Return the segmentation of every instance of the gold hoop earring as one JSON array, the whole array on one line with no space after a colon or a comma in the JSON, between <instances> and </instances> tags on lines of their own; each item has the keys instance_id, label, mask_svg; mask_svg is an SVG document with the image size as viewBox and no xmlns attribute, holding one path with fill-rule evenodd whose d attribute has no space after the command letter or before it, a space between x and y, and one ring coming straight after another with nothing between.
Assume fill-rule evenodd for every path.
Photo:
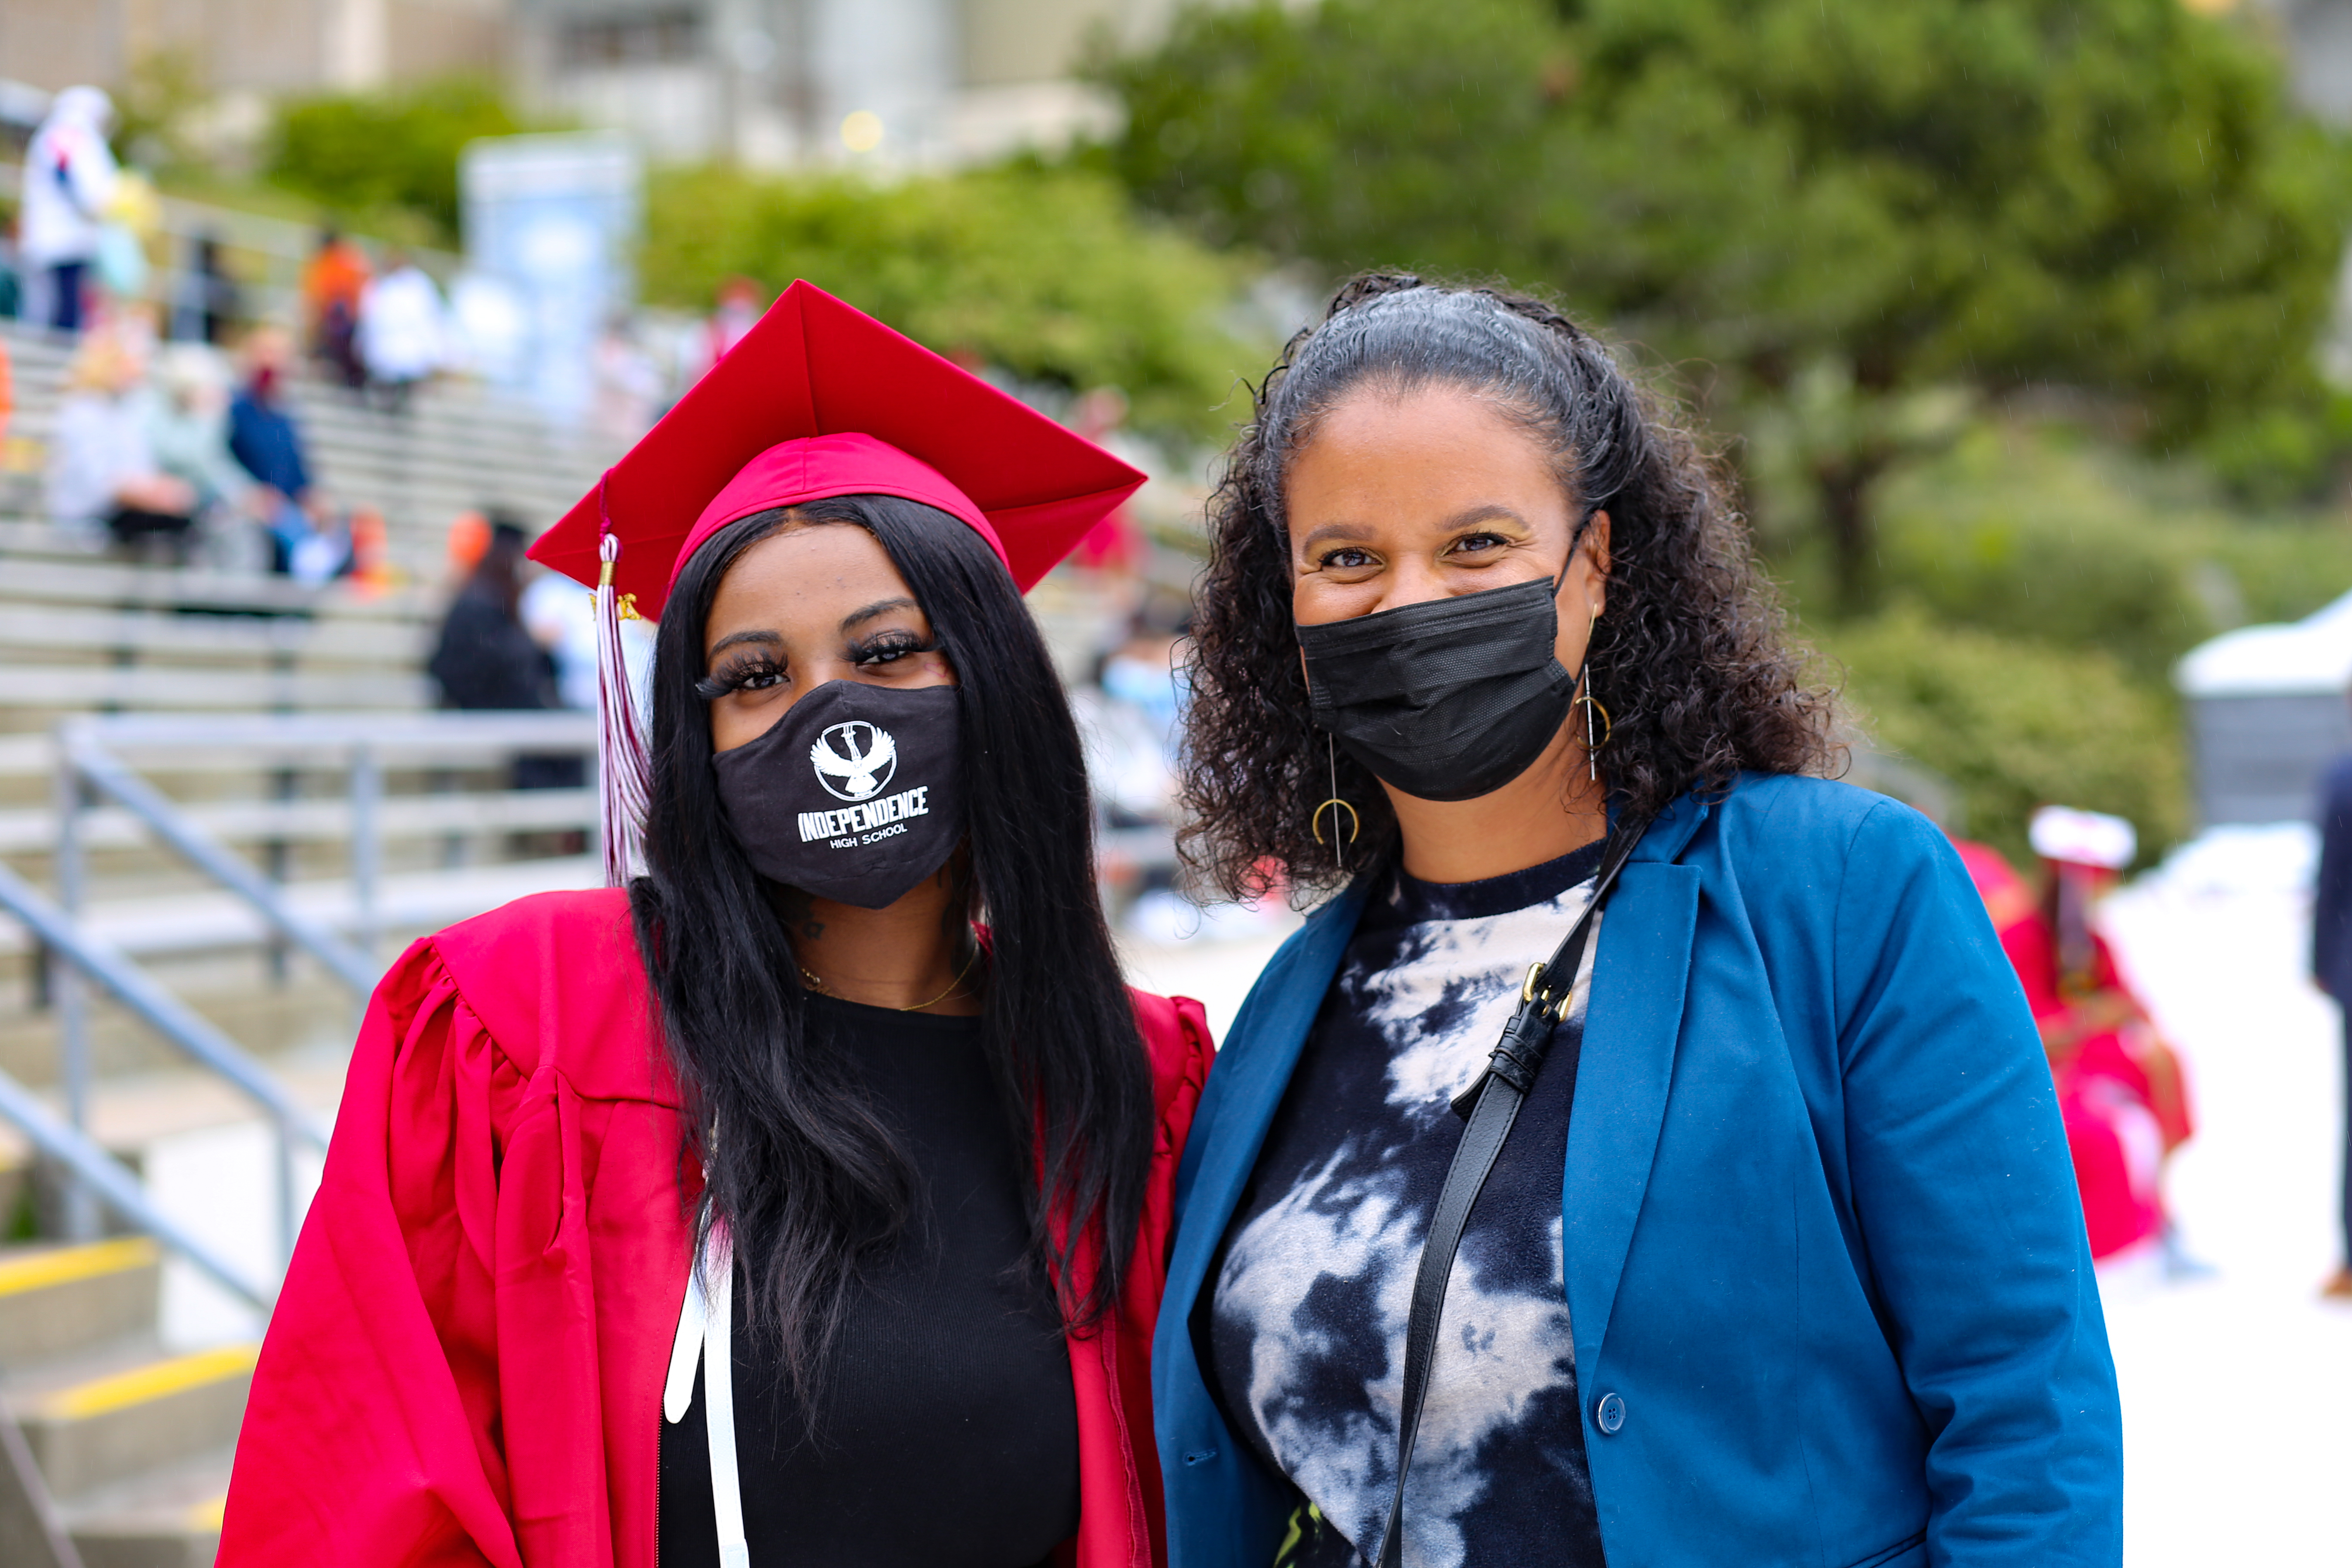
<instances>
[{"instance_id":1,"label":"gold hoop earring","mask_svg":"<svg viewBox=\"0 0 2352 1568\"><path fill-rule=\"evenodd\" d=\"M1318 846L1326 842L1319 829L1320 819L1326 811L1335 807L1347 812L1350 821L1350 829L1345 844L1351 845L1360 834L1360 817L1352 805L1339 796L1336 775L1336 747L1333 739L1327 734L1327 757L1330 770L1331 796L1317 806L1310 819L1310 829ZM1336 812L1333 842L1336 865L1339 869L1345 870L1344 846L1338 841Z\"/></svg>"}]
</instances>

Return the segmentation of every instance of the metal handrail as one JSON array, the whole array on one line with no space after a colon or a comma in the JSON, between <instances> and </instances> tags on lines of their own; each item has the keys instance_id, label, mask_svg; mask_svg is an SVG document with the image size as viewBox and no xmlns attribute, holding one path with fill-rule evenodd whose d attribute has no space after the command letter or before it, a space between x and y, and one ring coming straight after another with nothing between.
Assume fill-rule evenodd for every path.
<instances>
[{"instance_id":1,"label":"metal handrail","mask_svg":"<svg viewBox=\"0 0 2352 1568\"><path fill-rule=\"evenodd\" d=\"M448 714L106 715L76 717L58 725L55 743L55 900L0 865L0 908L13 913L48 948L51 994L58 1009L68 1115L36 1137L87 1139L90 1064L83 984L93 981L178 1047L254 1099L274 1125L280 1258L290 1258L298 1221L293 1145L325 1149L328 1134L261 1065L112 945L82 927L83 828L94 795L104 797L260 915L277 940L302 948L361 1000L375 986L384 760L447 762L535 751L593 750L594 716L581 712ZM357 910L356 942L297 908L280 883L232 849L119 755L173 754L215 762L224 751L243 751L251 762L276 769L337 767L348 770L352 882ZM133 1220L185 1250L181 1233L162 1229L132 1181L110 1162L104 1171L60 1154L78 1176L68 1189L67 1230L80 1238L96 1234L95 1197L128 1213L126 1201L142 1205ZM20 1122L23 1110L0 1097L0 1115ZM237 1293L257 1300L247 1284L231 1283Z\"/></svg>"},{"instance_id":2,"label":"metal handrail","mask_svg":"<svg viewBox=\"0 0 2352 1568\"><path fill-rule=\"evenodd\" d=\"M29 927L52 952L60 954L137 1016L206 1067L228 1079L310 1146L323 1152L330 1134L265 1068L214 1025L154 980L110 943L84 932L66 911L9 868L0 864L0 906Z\"/></svg>"},{"instance_id":3,"label":"metal handrail","mask_svg":"<svg viewBox=\"0 0 2352 1568\"><path fill-rule=\"evenodd\" d=\"M4 1071L0 1071L0 1116L12 1123L40 1151L61 1163L134 1226L169 1247L232 1293L267 1312L275 1292L251 1279L151 1203L130 1171L93 1141L54 1115L29 1089Z\"/></svg>"},{"instance_id":4,"label":"metal handrail","mask_svg":"<svg viewBox=\"0 0 2352 1568\"><path fill-rule=\"evenodd\" d=\"M377 975L373 963L358 949L295 908L278 886L177 812L164 795L114 757L88 741L69 740L62 749L64 763L87 782L142 819L154 833L199 868L248 903L286 939L307 951L357 995L363 998L373 989Z\"/></svg>"}]
</instances>

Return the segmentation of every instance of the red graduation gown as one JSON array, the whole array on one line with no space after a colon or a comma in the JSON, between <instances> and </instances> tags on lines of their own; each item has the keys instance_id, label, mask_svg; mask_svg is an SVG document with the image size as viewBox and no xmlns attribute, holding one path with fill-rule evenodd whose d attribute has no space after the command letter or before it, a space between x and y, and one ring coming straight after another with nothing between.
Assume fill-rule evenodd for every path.
<instances>
[{"instance_id":1,"label":"red graduation gown","mask_svg":"<svg viewBox=\"0 0 2352 1568\"><path fill-rule=\"evenodd\" d=\"M416 942L378 985L358 1040L325 1170L268 1328L241 1434L218 1561L225 1564L448 1564L650 1567L655 1563L661 1389L689 1269L691 1195L698 1187L623 893L602 890L530 897ZM1150 1185L1129 1284L1118 1312L1096 1332L1070 1338L1080 1449L1081 1526L1055 1559L1065 1568L1143 1568L1164 1560L1164 1526L1149 1400L1149 1352L1170 1239L1174 1172L1213 1051L1198 1003L1133 994L1152 1069L1158 1126ZM907 1477L908 1503L920 1507L921 1477Z\"/></svg>"}]
</instances>

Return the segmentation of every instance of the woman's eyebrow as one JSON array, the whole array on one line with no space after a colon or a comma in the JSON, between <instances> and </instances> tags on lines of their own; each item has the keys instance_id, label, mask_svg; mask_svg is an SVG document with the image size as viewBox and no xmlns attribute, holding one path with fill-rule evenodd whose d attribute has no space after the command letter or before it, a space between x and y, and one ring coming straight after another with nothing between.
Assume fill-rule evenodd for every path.
<instances>
[{"instance_id":1,"label":"woman's eyebrow","mask_svg":"<svg viewBox=\"0 0 2352 1568\"><path fill-rule=\"evenodd\" d=\"M1299 542L1298 548L1302 552L1319 543L1328 541L1363 542L1372 538L1374 531L1367 525L1346 521L1334 521L1317 526Z\"/></svg>"},{"instance_id":2,"label":"woman's eyebrow","mask_svg":"<svg viewBox=\"0 0 2352 1568\"><path fill-rule=\"evenodd\" d=\"M773 630L756 629L733 633L720 639L707 650L706 658L713 658L730 647L742 644L759 644L781 647L784 639Z\"/></svg>"},{"instance_id":3,"label":"woman's eyebrow","mask_svg":"<svg viewBox=\"0 0 2352 1568\"><path fill-rule=\"evenodd\" d=\"M1445 526L1449 531L1465 529L1493 522L1507 522L1524 528L1528 526L1525 518L1511 507L1496 501L1473 506L1449 519Z\"/></svg>"},{"instance_id":4,"label":"woman's eyebrow","mask_svg":"<svg viewBox=\"0 0 2352 1568\"><path fill-rule=\"evenodd\" d=\"M875 602L853 612L841 620L840 628L845 631L898 608L920 608L911 597L902 595Z\"/></svg>"}]
</instances>

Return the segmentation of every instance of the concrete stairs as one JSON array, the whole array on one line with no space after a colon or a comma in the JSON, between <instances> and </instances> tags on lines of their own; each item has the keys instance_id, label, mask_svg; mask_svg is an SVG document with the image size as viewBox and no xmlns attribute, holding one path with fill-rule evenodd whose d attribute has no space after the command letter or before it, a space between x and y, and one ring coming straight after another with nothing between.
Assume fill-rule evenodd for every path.
<instances>
[{"instance_id":1,"label":"concrete stairs","mask_svg":"<svg viewBox=\"0 0 2352 1568\"><path fill-rule=\"evenodd\" d=\"M0 1474L0 1560L46 1568L57 1562L41 1532L43 1511L64 1530L85 1568L194 1568L215 1558L234 1446L257 1347L241 1342L176 1354L163 1351L156 1338L161 1263L153 1244L136 1237L81 1245L0 1247L0 1406L23 1436L14 1452L29 1460L36 1475Z\"/></svg>"}]
</instances>

